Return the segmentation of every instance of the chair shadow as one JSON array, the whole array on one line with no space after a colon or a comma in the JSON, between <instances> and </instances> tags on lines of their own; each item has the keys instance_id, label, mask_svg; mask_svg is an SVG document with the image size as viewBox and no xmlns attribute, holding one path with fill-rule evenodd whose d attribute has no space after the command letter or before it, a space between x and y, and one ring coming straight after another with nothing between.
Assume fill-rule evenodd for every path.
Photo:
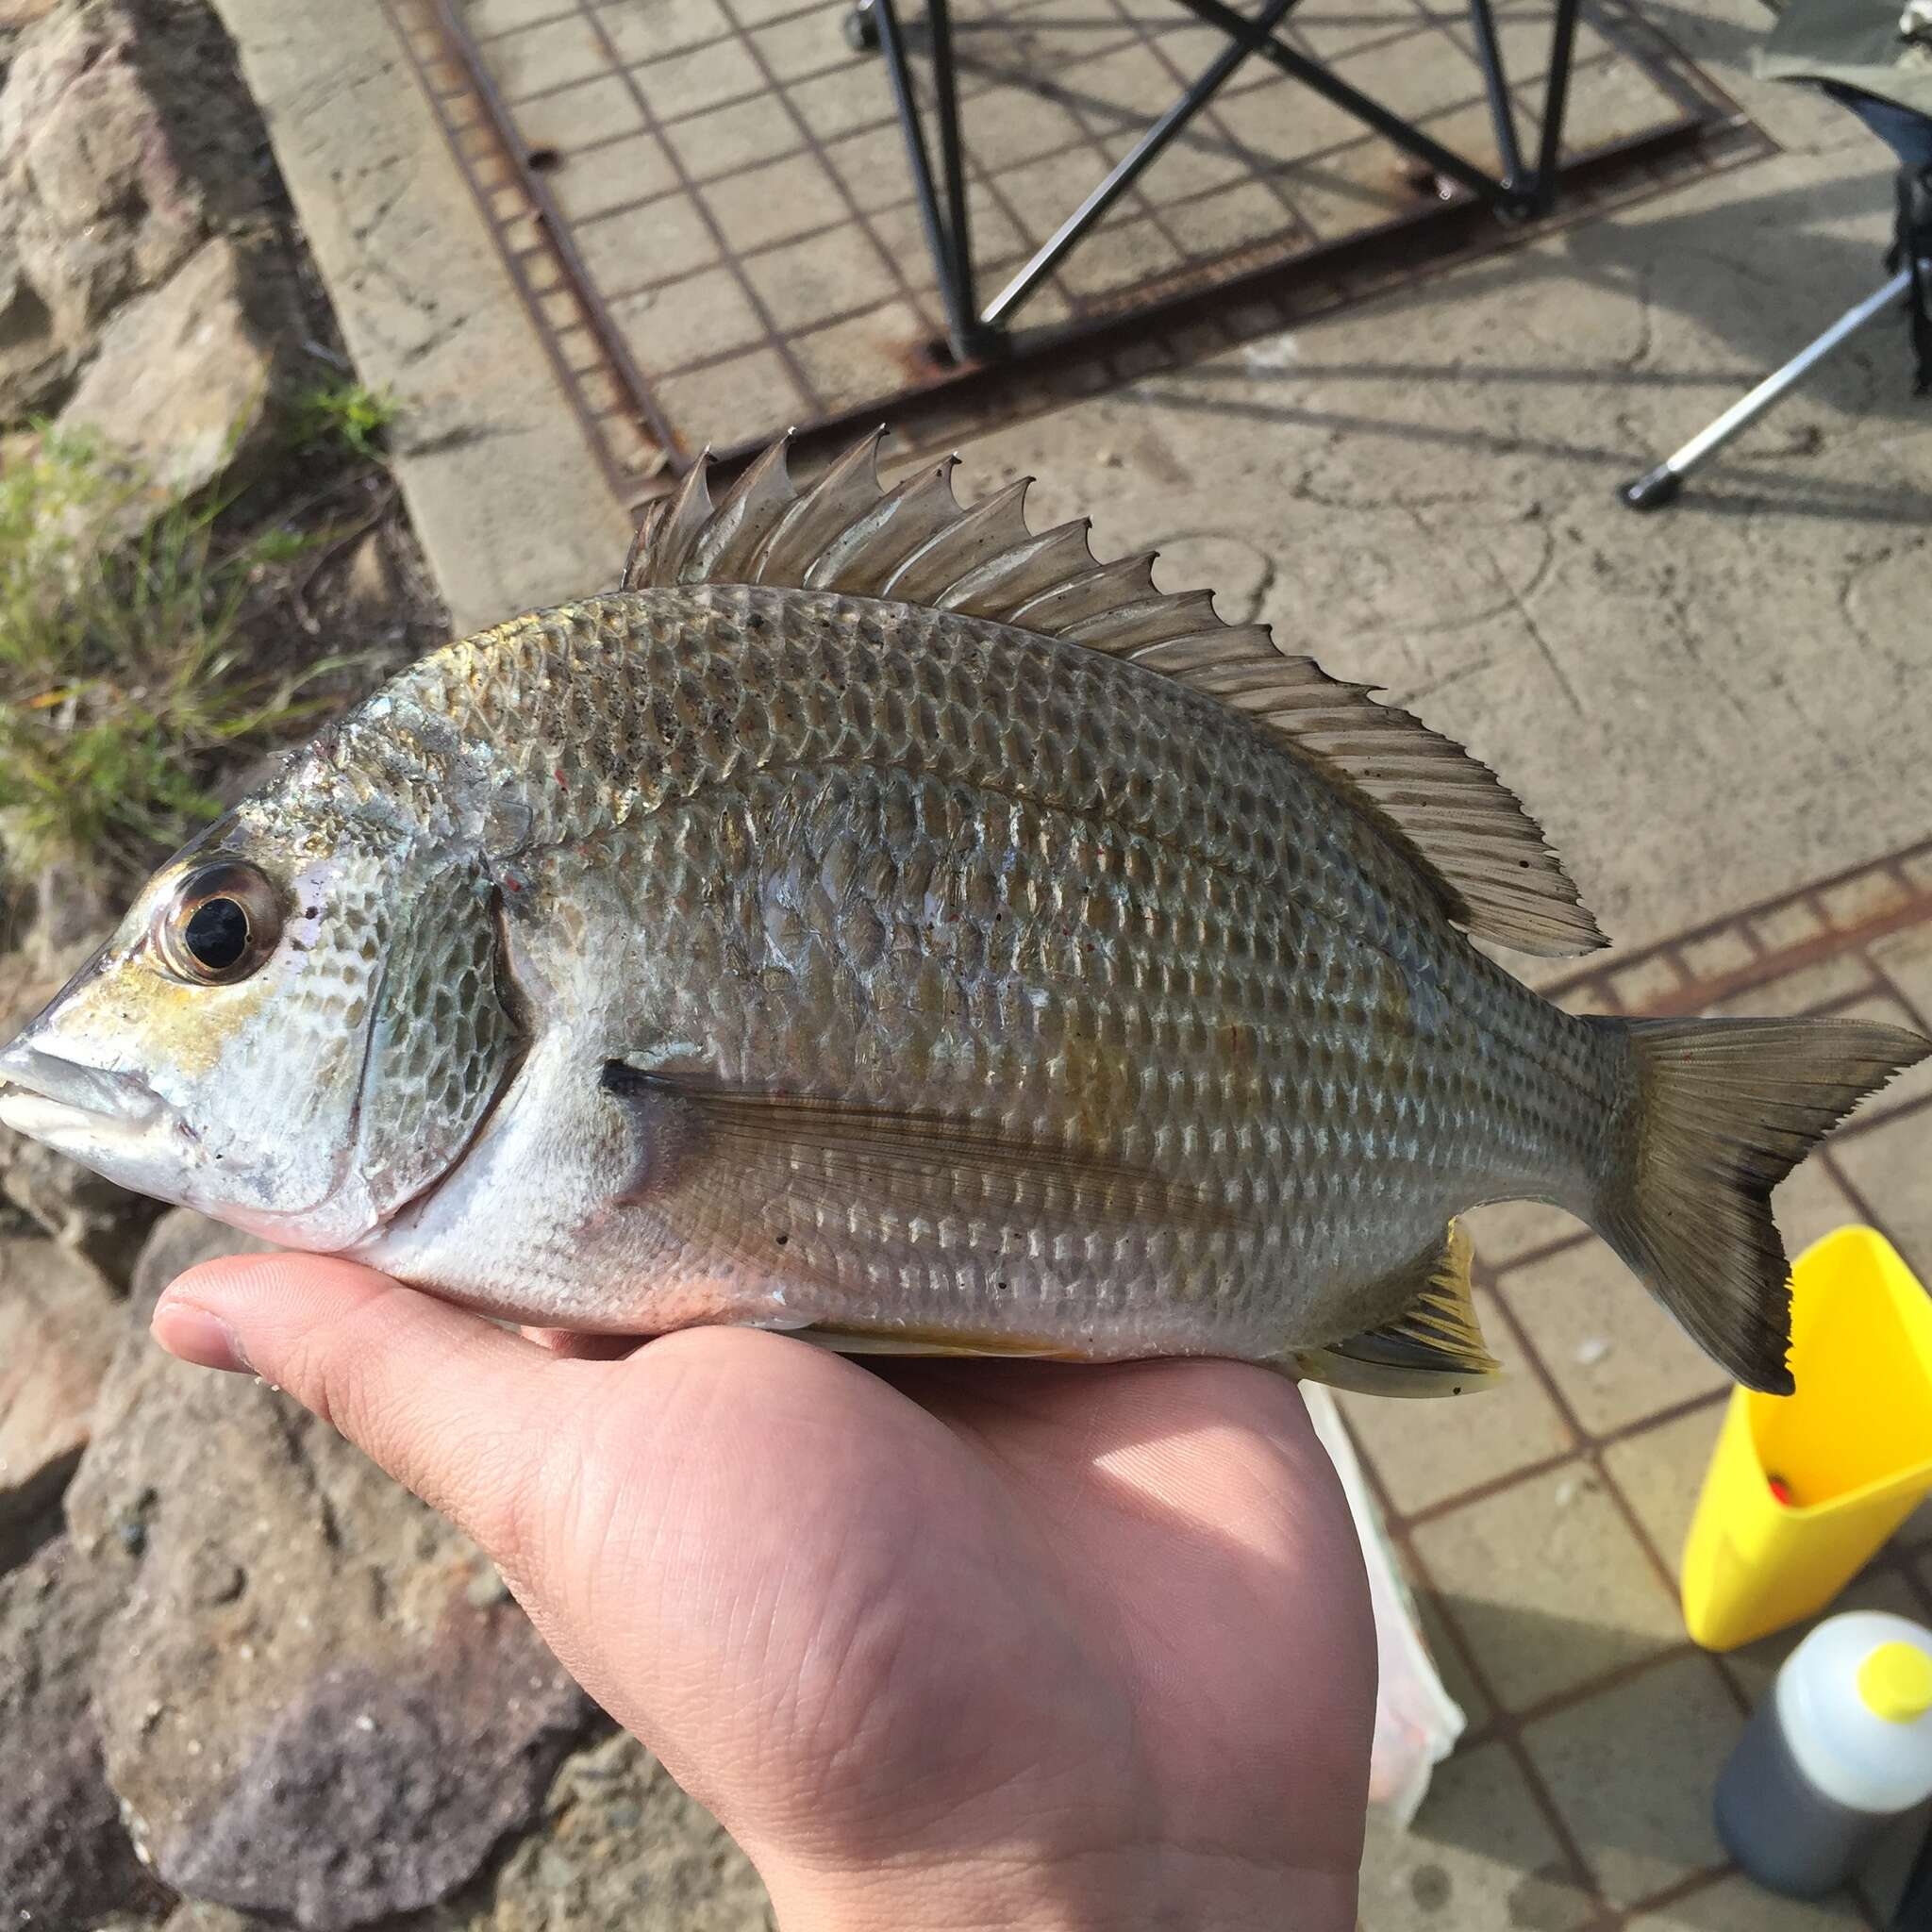
<instances>
[{"instance_id":1,"label":"chair shadow","mask_svg":"<svg viewBox=\"0 0 1932 1932\"><path fill-rule=\"evenodd\" d=\"M1290 427L1379 437L1493 456L1526 455L1602 469L1607 481L1624 480L1669 450L1535 433L1476 421L1469 428L1336 409L1329 386L1337 381L1450 383L1480 391L1523 387L1603 394L1602 424L1614 430L1620 395L1661 389L1686 391L1680 422L1666 434L1680 442L1795 352L1884 277L1880 250L1830 226L1890 207L1891 171L1881 164L1869 173L1804 188L1770 190L1715 208L1628 223L1610 218L1568 232L1562 253L1514 253L1405 291L1397 298L1420 314L1478 304L1556 284L1594 286L1622 298L1637 289L1722 341L1736 360L1731 372L1660 371L1545 359L1472 366L1451 359L1368 359L1268 369L1233 358L1199 363L1147 395L1159 408L1246 417ZM1932 491L1911 485L1870 484L1810 474L1788 451L1757 457L1726 454L1674 512L1736 518L1777 514L1922 528L1932 520ZM1913 395L1910 347L1902 315L1877 323L1807 378L1800 393L1870 425L1932 425L1932 400ZM1671 263L1717 263L1729 272L1719 275L1660 274ZM1322 403L1297 404L1292 392L1320 385ZM1757 286L1757 300L1739 291L1739 278ZM1816 291L1841 288L1842 301Z\"/></svg>"},{"instance_id":2,"label":"chair shadow","mask_svg":"<svg viewBox=\"0 0 1932 1932\"><path fill-rule=\"evenodd\" d=\"M1688 392L1675 441L1684 440L1884 280L1883 242L1842 232L1847 223L1889 220L1894 170L1890 151L1872 139L1870 170L1729 198L1723 207L1599 218L1562 233L1559 248L1510 252L1405 288L1391 297L1417 311L1439 311L1560 284L1663 306L1724 345L1736 361L1730 372L1700 373L1546 361L1476 367L1423 358L1265 371L1224 359L1191 367L1186 387L1157 385L1159 407L1239 415L1292 427L1389 437L1494 455L1524 453L1598 467L1621 482L1667 453L1606 439L1598 444L1478 426L1463 429L1367 417L1255 393L1341 380L1452 382L1477 390L1523 385L1604 392L1607 428L1619 392L1681 388ZM1932 491L1857 484L1810 475L1789 458L1750 457L1747 444L1683 499L1683 511L1737 518L1773 513L1892 525L1932 521ZM1802 392L1815 402L1861 419L1903 425L1932 419L1932 403L1912 394L1912 356L1902 315L1880 321L1806 377ZM1046 12L959 22L958 59L962 73L1050 94L1101 125L1131 127L1137 116L1079 86L1077 65L1044 83L1024 54L1028 26L1119 33L1119 24ZM1361 183L1327 170L1320 156L1288 165L1255 152L1204 120L1184 130L1179 144L1262 173L1300 174L1332 191L1361 191ZM1740 57L1758 36L1666 8L1654 25L1679 27L1702 56ZM1369 8L1325 17L1323 25L1398 24L1396 17ZM1223 401L1204 392L1219 383L1241 393Z\"/></svg>"},{"instance_id":3,"label":"chair shadow","mask_svg":"<svg viewBox=\"0 0 1932 1932\"><path fill-rule=\"evenodd\" d=\"M1696 1741L1696 1761L1672 1760L1672 1738L1681 1739L1682 1675L1671 1663L1697 1655L1688 1643L1658 1652L1651 1638L1523 1607L1443 1594L1425 1597L1425 1619L1440 1630L1443 1613L1460 1631L1480 1631L1487 1656L1513 1650L1562 1658L1577 1683L1605 1678L1604 1691L1584 1694L1551 1722L1569 1730L1567 1750L1612 1783L1637 1766L1653 1788L1627 1803L1593 1804L1586 1816L1568 1816L1542 1778L1537 1723L1531 1721L1526 1750L1482 1748L1502 1734L1493 1723L1472 1727L1470 1747L1441 1765L1405 1840L1385 1825L1372 1833L1371 1862L1397 1863L1418 1905L1441 1910L1443 1924L1457 1924L1455 1853L1470 1854L1518 1877L1498 1880L1507 1899L1505 1924L1532 1931L1577 1923L1579 1894L1590 1894L1607 1854L1672 1875L1665 1883L1690 1885L1700 1874L1711 1884L1733 1868L1708 1823L1716 1775L1744 1723L1744 1712L1714 1698L1723 1732ZM1738 1924L1736 1898L1728 1887L1721 1893L1694 1890L1672 1906L1671 1924L1725 1932ZM1551 1856L1550 1813L1559 1818L1572 1840ZM1525 1822L1523 1764L1530 1765L1532 1819ZM1864 1923L1850 1893L1836 1898ZM1901 1830L1923 1828L1915 1816Z\"/></svg>"}]
</instances>

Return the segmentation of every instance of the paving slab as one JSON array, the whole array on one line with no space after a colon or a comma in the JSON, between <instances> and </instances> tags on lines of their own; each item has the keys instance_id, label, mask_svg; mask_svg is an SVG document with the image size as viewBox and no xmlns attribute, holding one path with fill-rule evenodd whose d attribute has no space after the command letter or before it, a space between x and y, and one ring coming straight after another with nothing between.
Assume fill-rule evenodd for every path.
<instances>
[{"instance_id":1,"label":"paving slab","mask_svg":"<svg viewBox=\"0 0 1932 1932\"><path fill-rule=\"evenodd\" d=\"M1552 1793L1564 1823L1579 1841L1601 1893L1615 1906L1635 1906L1698 1874L1720 1871L1725 1860L1710 1817L1709 1794L1743 1724L1743 1716L1714 1662L1702 1655L1679 1657L1526 1726L1524 1738L1533 1764Z\"/></svg>"},{"instance_id":2,"label":"paving slab","mask_svg":"<svg viewBox=\"0 0 1932 1932\"><path fill-rule=\"evenodd\" d=\"M1729 1394L1720 1377L1601 1244L1554 1211L1518 1208L1474 1215L1479 1304L1507 1379L1493 1395L1428 1407L1352 1401L1348 1417L1419 1596L1425 1635L1470 1722L1465 1750L1491 1765L1503 1744L1583 1861L1595 1928L1802 1928L1879 1924L1857 1899L1786 1908L1724 1876L1707 1825L1711 1782L1742 1717L1810 1624L1798 1625L1716 1659L1690 1649L1675 1601L1681 1552ZM1591 966L1564 997L1615 1010L1629 993L1672 1013L1728 1008L1818 1016L1866 1010L1877 989L1887 1015L1925 1025L1932 985L1920 972L1932 924L1932 847L1921 844L1865 869L1746 908L1657 949ZM1862 1110L1776 1194L1775 1208L1792 1251L1849 1221L1876 1224L1924 1271L1932 1269L1932 1094L1909 1094ZM1833 1608L1882 1608L1932 1623L1932 1506L1925 1507L1841 1593ZM1364 1869L1363 1923L1405 1924L1400 1883L1420 1852L1378 1831ZM1444 1905L1440 1932L1474 1932L1503 1921ZM1868 1888L1873 1901L1894 1897L1903 1869L1895 1856ZM1498 1803L1507 1803L1514 1779L1497 1776Z\"/></svg>"},{"instance_id":3,"label":"paving slab","mask_svg":"<svg viewBox=\"0 0 1932 1932\"><path fill-rule=\"evenodd\" d=\"M594 466L394 30L375 0L350 0L329 8L289 7L278 0L214 0L231 35L361 380L393 394L398 407L395 469L419 537L459 633L615 582L631 525Z\"/></svg>"}]
</instances>

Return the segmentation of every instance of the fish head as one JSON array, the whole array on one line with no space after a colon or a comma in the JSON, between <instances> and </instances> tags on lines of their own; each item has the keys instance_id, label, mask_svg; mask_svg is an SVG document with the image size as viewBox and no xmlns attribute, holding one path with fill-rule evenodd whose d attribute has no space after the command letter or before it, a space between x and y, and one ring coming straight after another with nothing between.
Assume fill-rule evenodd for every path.
<instances>
[{"instance_id":1,"label":"fish head","mask_svg":"<svg viewBox=\"0 0 1932 1932\"><path fill-rule=\"evenodd\" d=\"M106 944L0 1055L0 1121L130 1189L205 1212L283 1245L331 1252L363 1239L458 1158L516 1058L516 1029L495 998L487 889L458 866L428 863L408 836L349 817L288 810L274 797L240 808L155 873Z\"/></svg>"}]
</instances>

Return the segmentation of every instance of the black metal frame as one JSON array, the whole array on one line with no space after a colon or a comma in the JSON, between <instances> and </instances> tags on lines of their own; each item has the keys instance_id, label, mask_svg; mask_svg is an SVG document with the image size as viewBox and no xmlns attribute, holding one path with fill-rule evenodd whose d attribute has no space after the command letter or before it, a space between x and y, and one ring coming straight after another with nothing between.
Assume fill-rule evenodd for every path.
<instances>
[{"instance_id":1,"label":"black metal frame","mask_svg":"<svg viewBox=\"0 0 1932 1932\"><path fill-rule=\"evenodd\" d=\"M1281 40L1274 31L1298 0L1269 0L1252 19L1219 0L1178 0L1197 19L1226 33L1231 43L1153 125L983 310L977 304L971 250L950 0L925 0L940 153L940 179L936 179L896 0L859 0L846 29L855 46L877 45L885 59L903 131L924 232L935 265L953 353L962 362L989 361L1005 350L1012 315L1147 167L1251 56L1260 56L1508 221L1547 213L1554 203L1579 0L1556 0L1540 145L1533 169L1525 171L1490 0L1467 0L1503 170L1493 177Z\"/></svg>"}]
</instances>

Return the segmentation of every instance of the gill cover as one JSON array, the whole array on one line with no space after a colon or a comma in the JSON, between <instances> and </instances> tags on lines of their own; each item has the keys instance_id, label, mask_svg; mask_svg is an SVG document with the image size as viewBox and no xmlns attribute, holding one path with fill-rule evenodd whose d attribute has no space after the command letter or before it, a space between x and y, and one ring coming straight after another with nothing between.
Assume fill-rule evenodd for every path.
<instances>
[{"instance_id":1,"label":"gill cover","mask_svg":"<svg viewBox=\"0 0 1932 1932\"><path fill-rule=\"evenodd\" d=\"M381 1221L445 1175L461 1158L521 1063L525 1042L491 884L478 871L453 867L433 875L410 894L381 967L372 1015L358 1108L355 1165L375 1216Z\"/></svg>"}]
</instances>

